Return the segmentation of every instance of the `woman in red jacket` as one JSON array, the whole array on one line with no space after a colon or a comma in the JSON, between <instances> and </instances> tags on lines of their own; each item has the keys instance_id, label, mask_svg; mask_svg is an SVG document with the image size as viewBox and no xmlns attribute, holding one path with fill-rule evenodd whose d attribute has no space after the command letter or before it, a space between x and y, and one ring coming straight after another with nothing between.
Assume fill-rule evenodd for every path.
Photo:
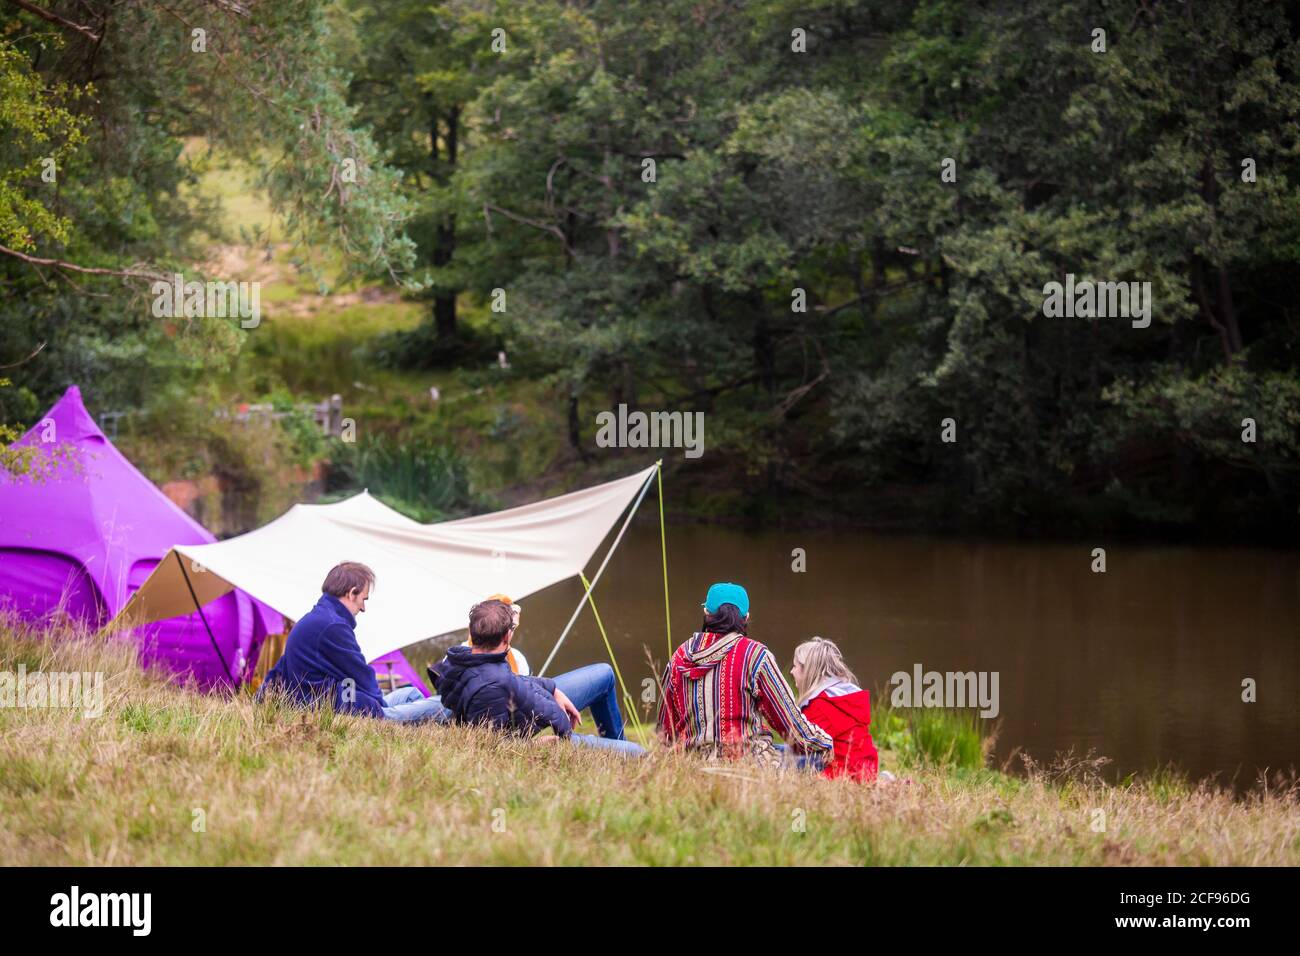
<instances>
[{"instance_id":1,"label":"woman in red jacket","mask_svg":"<svg viewBox=\"0 0 1300 956\"><path fill-rule=\"evenodd\" d=\"M798 695L798 703L805 718L828 733L833 739L833 757L822 771L828 777L848 776L861 782L872 782L878 774L878 754L869 731L870 719L869 693L858 686L855 677L844 662L841 651L833 642L817 637L796 647L792 671Z\"/></svg>"}]
</instances>

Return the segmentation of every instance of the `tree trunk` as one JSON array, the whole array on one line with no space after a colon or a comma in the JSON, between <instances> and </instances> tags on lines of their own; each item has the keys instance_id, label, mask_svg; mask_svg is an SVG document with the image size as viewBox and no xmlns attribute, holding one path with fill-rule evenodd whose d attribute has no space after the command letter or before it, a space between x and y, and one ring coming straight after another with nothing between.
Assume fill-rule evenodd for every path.
<instances>
[{"instance_id":1,"label":"tree trunk","mask_svg":"<svg viewBox=\"0 0 1300 956\"><path fill-rule=\"evenodd\" d=\"M1217 271L1219 312L1234 354L1241 351L1243 346L1228 274L1226 269L1221 265Z\"/></svg>"},{"instance_id":2,"label":"tree trunk","mask_svg":"<svg viewBox=\"0 0 1300 956\"><path fill-rule=\"evenodd\" d=\"M457 160L460 108L453 106L446 115L446 134L444 140L446 156L446 167L439 165L439 122L436 114L431 123L431 156L433 163L435 182L444 183L449 179ZM434 300L433 315L437 338L444 341L454 338L457 330L456 291L441 287ZM454 214L448 213L438 225L435 243L431 257L431 264L436 268L442 268L450 264L454 256L456 243L456 220Z\"/></svg>"},{"instance_id":3,"label":"tree trunk","mask_svg":"<svg viewBox=\"0 0 1300 956\"><path fill-rule=\"evenodd\" d=\"M1218 335L1224 354L1225 362L1230 364L1233 360L1234 352L1231 335L1228 330L1219 319L1209 298L1204 277L1204 272L1199 259L1194 259L1192 265L1192 286L1202 315Z\"/></svg>"},{"instance_id":4,"label":"tree trunk","mask_svg":"<svg viewBox=\"0 0 1300 956\"><path fill-rule=\"evenodd\" d=\"M764 303L760 295L752 293L747 299L758 317L754 326L753 341L755 368L759 381L768 396L767 409L771 410L774 406L774 399L776 388L776 364L771 330ZM773 494L776 486L775 461L769 458L765 472L765 489L768 494ZM763 429L765 441L774 441L779 439L775 428L770 424Z\"/></svg>"},{"instance_id":5,"label":"tree trunk","mask_svg":"<svg viewBox=\"0 0 1300 956\"><path fill-rule=\"evenodd\" d=\"M569 397L568 420L568 435L571 446L576 450L582 461L588 461L588 456L581 443L578 401L578 394L574 391Z\"/></svg>"},{"instance_id":6,"label":"tree trunk","mask_svg":"<svg viewBox=\"0 0 1300 956\"><path fill-rule=\"evenodd\" d=\"M1216 267L1218 312L1211 303L1200 259L1194 261L1194 287L1203 315L1219 335L1227 363L1231 364L1242 346L1228 275L1223 264ZM1213 215L1217 216L1217 200L1219 192L1211 157L1207 156L1201 169L1201 196L1210 208Z\"/></svg>"},{"instance_id":7,"label":"tree trunk","mask_svg":"<svg viewBox=\"0 0 1300 956\"><path fill-rule=\"evenodd\" d=\"M636 409L638 405L638 395L636 371L632 362L621 361L622 384L621 393L622 399L627 405L630 411Z\"/></svg>"},{"instance_id":8,"label":"tree trunk","mask_svg":"<svg viewBox=\"0 0 1300 956\"><path fill-rule=\"evenodd\" d=\"M755 367L760 383L769 396L775 395L776 386L775 361L771 332L767 316L761 311L763 305L756 303L759 317L756 321L753 332L753 343Z\"/></svg>"}]
</instances>

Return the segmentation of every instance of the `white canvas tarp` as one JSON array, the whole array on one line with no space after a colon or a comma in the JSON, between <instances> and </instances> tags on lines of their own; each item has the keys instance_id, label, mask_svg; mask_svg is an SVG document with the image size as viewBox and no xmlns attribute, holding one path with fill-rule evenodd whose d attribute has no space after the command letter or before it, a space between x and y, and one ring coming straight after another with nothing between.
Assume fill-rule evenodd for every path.
<instances>
[{"instance_id":1,"label":"white canvas tarp","mask_svg":"<svg viewBox=\"0 0 1300 956\"><path fill-rule=\"evenodd\" d=\"M321 584L330 568L344 560L362 561L376 572L377 583L365 612L358 617L357 638L367 661L423 639L465 628L470 607L492 593L506 593L516 600L580 573L619 517L655 473L655 465L626 478L505 511L423 526L363 493L332 505L296 505L275 521L243 535L212 544L174 546L119 614L116 621L131 626L186 614L237 587L291 619L300 618L319 598Z\"/></svg>"}]
</instances>

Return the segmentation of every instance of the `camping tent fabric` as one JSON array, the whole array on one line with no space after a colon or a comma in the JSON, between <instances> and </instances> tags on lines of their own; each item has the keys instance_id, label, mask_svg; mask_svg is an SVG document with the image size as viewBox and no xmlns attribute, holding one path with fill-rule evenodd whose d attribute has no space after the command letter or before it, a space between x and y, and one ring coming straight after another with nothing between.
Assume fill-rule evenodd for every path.
<instances>
[{"instance_id":1,"label":"camping tent fabric","mask_svg":"<svg viewBox=\"0 0 1300 956\"><path fill-rule=\"evenodd\" d=\"M653 465L639 473L601 485L505 511L423 526L382 504L365 492L331 505L297 505L264 527L211 545L177 545L120 613L123 622L140 623L180 614L193 605L191 588L201 604L216 600L233 588L242 589L292 619L301 615L318 600L321 583L331 566L345 560L361 561L376 571L375 595L357 624L357 639L367 661L418 641L465 628L470 606L496 591L521 598L579 573L625 509L656 472Z\"/></svg>"},{"instance_id":2,"label":"camping tent fabric","mask_svg":"<svg viewBox=\"0 0 1300 956\"><path fill-rule=\"evenodd\" d=\"M72 385L38 424L14 444L24 446L50 441L68 450L70 459L42 480L0 473L0 602L34 623L65 616L94 629L104 625L128 602L174 545L214 543L215 537L178 507L127 461L103 434L85 408L78 388ZM265 635L282 627L278 612L234 590L203 610L217 647L192 604L135 632L143 661L194 676L202 686L239 682L251 667Z\"/></svg>"},{"instance_id":3,"label":"camping tent fabric","mask_svg":"<svg viewBox=\"0 0 1300 956\"><path fill-rule=\"evenodd\" d=\"M403 683L418 687L426 696L431 696L431 692L428 686L407 659L402 651L396 650L370 661L371 665L381 682L387 677L391 676L394 686L399 686Z\"/></svg>"}]
</instances>

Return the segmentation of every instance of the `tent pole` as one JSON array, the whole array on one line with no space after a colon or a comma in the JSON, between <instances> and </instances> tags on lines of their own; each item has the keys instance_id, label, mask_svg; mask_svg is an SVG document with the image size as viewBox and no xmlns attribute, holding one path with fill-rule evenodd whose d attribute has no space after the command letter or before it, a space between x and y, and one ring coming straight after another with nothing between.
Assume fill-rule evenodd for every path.
<instances>
[{"instance_id":1,"label":"tent pole","mask_svg":"<svg viewBox=\"0 0 1300 956\"><path fill-rule=\"evenodd\" d=\"M622 690L624 699L624 706L628 711L628 719L636 719L644 747L649 747L649 742L642 725L637 715L635 706L619 669L612 647L591 596L589 587L586 592L587 600L591 607L594 618L611 659L611 663L619 686ZM580 574L580 578L585 587L588 583L584 575Z\"/></svg>"},{"instance_id":2,"label":"tent pole","mask_svg":"<svg viewBox=\"0 0 1300 956\"><path fill-rule=\"evenodd\" d=\"M662 563L665 597L665 613L668 661L671 661L673 653L667 567L666 560L666 532L664 514L664 500L662 482L662 467L661 460L656 470L658 485L658 496L661 538Z\"/></svg>"},{"instance_id":3,"label":"tent pole","mask_svg":"<svg viewBox=\"0 0 1300 956\"><path fill-rule=\"evenodd\" d=\"M181 571L194 604L206 630L213 648L222 664L223 670L227 677L237 681L234 675L230 674L230 669L208 623L206 618L185 568L179 552L172 550Z\"/></svg>"},{"instance_id":4,"label":"tent pole","mask_svg":"<svg viewBox=\"0 0 1300 956\"><path fill-rule=\"evenodd\" d=\"M599 580L605 568L621 540L626 529L649 488L654 475L650 475L647 479L630 510L619 532L590 583L586 588L583 595L554 647L536 676L544 676L555 655L567 637L588 598L588 594Z\"/></svg>"}]
</instances>

